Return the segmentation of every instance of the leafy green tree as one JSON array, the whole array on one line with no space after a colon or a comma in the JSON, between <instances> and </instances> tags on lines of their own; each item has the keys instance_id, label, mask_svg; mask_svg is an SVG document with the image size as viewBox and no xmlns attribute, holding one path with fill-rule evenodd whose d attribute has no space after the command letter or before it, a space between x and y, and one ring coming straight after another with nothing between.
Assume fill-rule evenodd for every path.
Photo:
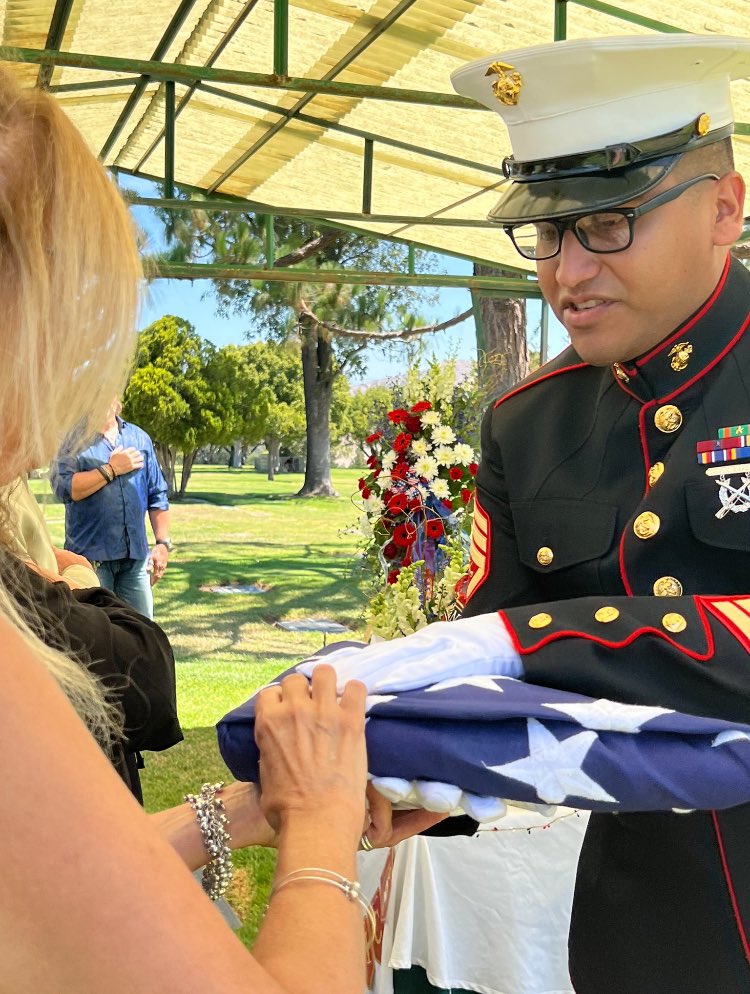
<instances>
[{"instance_id":1,"label":"leafy green tree","mask_svg":"<svg viewBox=\"0 0 750 994\"><path fill-rule=\"evenodd\" d=\"M370 450L364 441L374 430L374 426L386 421L388 411L395 407L393 389L388 386L378 384L357 392L351 398L349 414L352 427L353 440L365 456L370 455Z\"/></svg>"},{"instance_id":2,"label":"leafy green tree","mask_svg":"<svg viewBox=\"0 0 750 994\"><path fill-rule=\"evenodd\" d=\"M363 351L371 344L440 330L466 318L469 312L441 324L421 326L417 314L429 299L424 291L409 287L380 287L305 283L302 271L299 283L257 282L218 279L213 282L220 311L249 314L251 322L250 334L262 334L279 342L298 341L303 374L307 458L305 481L299 495L334 495L330 479L331 418L335 380L347 372L362 370ZM253 213L216 213L191 208L180 213L162 212L170 246L165 256L174 260L209 260L219 263L261 264L265 259L265 218ZM347 268L376 271L392 270L404 266L405 248L376 238L320 227L305 221L274 217L273 232L278 251L274 264L277 269L307 261L319 270ZM434 269L435 256L418 252L420 268Z\"/></svg>"},{"instance_id":3,"label":"leafy green tree","mask_svg":"<svg viewBox=\"0 0 750 994\"><path fill-rule=\"evenodd\" d=\"M142 426L151 436L172 495L184 496L197 452L205 444L226 444L238 434L238 397L262 386L259 378L248 369L242 369L231 349L218 350L209 342L198 335L194 327L183 318L167 315L157 320L140 333L135 366L124 396L124 415ZM180 453L183 459L179 490L176 485L176 465Z\"/></svg>"}]
</instances>

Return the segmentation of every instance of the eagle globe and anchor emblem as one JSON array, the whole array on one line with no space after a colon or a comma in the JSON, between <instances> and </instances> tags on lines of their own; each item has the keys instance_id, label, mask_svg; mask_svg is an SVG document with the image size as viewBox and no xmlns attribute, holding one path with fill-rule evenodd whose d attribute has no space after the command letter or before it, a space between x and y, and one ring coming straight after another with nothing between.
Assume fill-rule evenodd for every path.
<instances>
[{"instance_id":1,"label":"eagle globe and anchor emblem","mask_svg":"<svg viewBox=\"0 0 750 994\"><path fill-rule=\"evenodd\" d=\"M518 104L523 82L521 73L512 66L497 60L488 66L485 76L496 75L496 79L492 81L492 89L495 96L500 102L507 106L514 106Z\"/></svg>"}]
</instances>

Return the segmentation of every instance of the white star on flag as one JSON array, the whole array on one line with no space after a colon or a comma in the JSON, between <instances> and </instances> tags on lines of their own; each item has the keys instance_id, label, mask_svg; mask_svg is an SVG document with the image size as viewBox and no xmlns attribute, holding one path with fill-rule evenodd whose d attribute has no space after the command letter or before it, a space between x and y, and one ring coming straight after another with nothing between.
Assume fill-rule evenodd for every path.
<instances>
[{"instance_id":1,"label":"white star on flag","mask_svg":"<svg viewBox=\"0 0 750 994\"><path fill-rule=\"evenodd\" d=\"M714 740L711 747L716 747L736 741L750 741L750 735L739 730L732 730L719 733Z\"/></svg>"},{"instance_id":2,"label":"white star on flag","mask_svg":"<svg viewBox=\"0 0 750 994\"><path fill-rule=\"evenodd\" d=\"M562 804L570 797L617 803L617 799L608 794L602 787L581 770L582 765L588 752L598 737L594 731L582 732L560 741L536 719L527 719L529 756L500 766L488 766L487 768L498 774L534 787L539 798L546 803Z\"/></svg>"},{"instance_id":3,"label":"white star on flag","mask_svg":"<svg viewBox=\"0 0 750 994\"><path fill-rule=\"evenodd\" d=\"M474 677L458 677L446 679L435 684L425 688L425 692L432 692L446 690L463 686L468 686L500 693L504 693L503 688L498 685L495 678L490 676L478 676Z\"/></svg>"},{"instance_id":4,"label":"white star on flag","mask_svg":"<svg viewBox=\"0 0 750 994\"><path fill-rule=\"evenodd\" d=\"M544 704L545 707L565 713L585 727L602 731L637 733L646 722L661 715L674 713L671 709L625 704L604 699L584 703L576 703Z\"/></svg>"}]
</instances>

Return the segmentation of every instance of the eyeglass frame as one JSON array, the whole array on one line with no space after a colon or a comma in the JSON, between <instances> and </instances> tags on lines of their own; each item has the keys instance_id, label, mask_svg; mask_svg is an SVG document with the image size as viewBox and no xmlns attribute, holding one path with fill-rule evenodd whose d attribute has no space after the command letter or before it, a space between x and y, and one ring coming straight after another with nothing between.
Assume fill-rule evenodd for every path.
<instances>
[{"instance_id":1,"label":"eyeglass frame","mask_svg":"<svg viewBox=\"0 0 750 994\"><path fill-rule=\"evenodd\" d=\"M515 249L524 259L537 262L554 258L560 253L565 232L570 230L583 248L595 254L615 254L626 250L633 244L635 220L659 207L675 200L690 188L698 183L708 179L718 181L721 177L712 173L706 173L686 180L655 196L642 204L632 207L614 207L606 209L593 210L557 219L542 219L519 222L503 226ZM611 249L595 249L586 244L577 228L577 224L583 219L598 214L616 214L627 219L629 230L629 239L624 246ZM558 243L556 250L548 256L527 256L518 246L513 233L515 229L540 223L551 224L557 229Z\"/></svg>"}]
</instances>

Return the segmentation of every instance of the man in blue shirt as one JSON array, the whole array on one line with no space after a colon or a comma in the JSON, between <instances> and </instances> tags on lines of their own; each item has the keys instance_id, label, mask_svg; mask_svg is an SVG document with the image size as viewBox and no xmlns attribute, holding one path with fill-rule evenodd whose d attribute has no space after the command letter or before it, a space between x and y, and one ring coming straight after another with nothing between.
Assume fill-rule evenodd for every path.
<instances>
[{"instance_id":1,"label":"man in blue shirt","mask_svg":"<svg viewBox=\"0 0 750 994\"><path fill-rule=\"evenodd\" d=\"M148 618L154 618L151 585L163 577L171 547L169 536L169 508L166 483L157 461L151 439L141 428L120 418L121 404L116 399L100 435L84 450L74 453L62 452L52 470L52 485L55 493L66 505L66 535L65 548L85 557L92 562L101 583ZM154 549L149 549L145 521L147 510L155 540Z\"/></svg>"}]
</instances>

